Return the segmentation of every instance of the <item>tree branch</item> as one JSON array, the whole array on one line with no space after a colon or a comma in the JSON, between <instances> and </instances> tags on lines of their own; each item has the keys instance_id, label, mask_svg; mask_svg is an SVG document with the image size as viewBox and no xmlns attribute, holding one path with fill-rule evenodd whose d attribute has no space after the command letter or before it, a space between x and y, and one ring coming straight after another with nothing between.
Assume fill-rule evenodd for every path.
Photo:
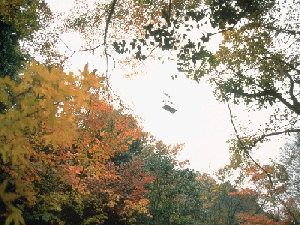
<instances>
[{"instance_id":1,"label":"tree branch","mask_svg":"<svg viewBox=\"0 0 300 225\"><path fill-rule=\"evenodd\" d=\"M293 102L294 105L296 105L298 101L297 100L294 95L294 84L295 84L292 78L288 73L287 75L290 81L290 85L291 83L289 93Z\"/></svg>"},{"instance_id":2,"label":"tree branch","mask_svg":"<svg viewBox=\"0 0 300 225\"><path fill-rule=\"evenodd\" d=\"M300 115L300 108L297 103L296 105L289 103L286 99L282 97L282 94L273 89L267 89L257 93L252 94L244 92L242 91L244 90L231 90L232 93L245 97L249 98L253 98L266 97L268 96L273 97L277 99L292 111L296 113L298 115Z\"/></svg>"},{"instance_id":3,"label":"tree branch","mask_svg":"<svg viewBox=\"0 0 300 225\"><path fill-rule=\"evenodd\" d=\"M109 14L106 22L105 32L104 37L104 41L103 45L105 46L106 45L106 41L107 37L109 24L111 20L111 18L114 12L114 8L116 4L117 0L112 0L112 1Z\"/></svg>"},{"instance_id":4,"label":"tree branch","mask_svg":"<svg viewBox=\"0 0 300 225\"><path fill-rule=\"evenodd\" d=\"M169 0L169 24L167 25L171 26L170 22L171 20L171 12L172 0Z\"/></svg>"},{"instance_id":5,"label":"tree branch","mask_svg":"<svg viewBox=\"0 0 300 225\"><path fill-rule=\"evenodd\" d=\"M277 93L273 93L275 94L271 96L278 98L277 99L291 110L295 112L298 115L300 115L300 109L298 105L293 105L288 102L285 98L283 98L281 93L275 92Z\"/></svg>"},{"instance_id":6,"label":"tree branch","mask_svg":"<svg viewBox=\"0 0 300 225\"><path fill-rule=\"evenodd\" d=\"M230 115L231 123L232 124L237 138L244 152L255 165L259 168L267 175L271 185L273 186L272 176L259 164L256 162L250 154L250 152L246 147L242 141L239 135L235 126L235 124L233 120L233 117L231 109L229 104L228 102L228 107ZM250 147L253 148L256 144L253 146Z\"/></svg>"},{"instance_id":7,"label":"tree branch","mask_svg":"<svg viewBox=\"0 0 300 225\"><path fill-rule=\"evenodd\" d=\"M259 164L252 158L249 151L243 143L237 132L237 130L234 123L231 109L229 104L228 102L228 107L230 114L231 122L233 126L235 133L240 144L244 152L254 164L266 174L268 178L271 185L272 189L274 189L274 185L273 183L271 174L270 174ZM283 134L293 132L300 132L300 129L288 129L288 130L276 132L271 132L273 133L263 135L255 141L254 141L250 147L253 148L255 147L257 143L261 141L267 137ZM295 224L299 224L297 217L294 214L290 209L288 205L278 196L276 196L280 202L292 217L294 220Z\"/></svg>"},{"instance_id":8,"label":"tree branch","mask_svg":"<svg viewBox=\"0 0 300 225\"><path fill-rule=\"evenodd\" d=\"M103 41L104 48L105 46L105 53L106 51L106 43L108 31L109 23L110 25L111 18L114 12L114 10L117 0L112 0L109 13L106 22L104 37L104 43ZM100 47L102 44L99 44L99 45L93 48L80 50L81 51L93 51Z\"/></svg>"},{"instance_id":9,"label":"tree branch","mask_svg":"<svg viewBox=\"0 0 300 225\"><path fill-rule=\"evenodd\" d=\"M265 27L263 28L267 29L280 32L283 33L289 34L292 35L299 35L300 33L300 31L294 30L285 29L272 26L268 25L265 25L261 27Z\"/></svg>"},{"instance_id":10,"label":"tree branch","mask_svg":"<svg viewBox=\"0 0 300 225\"><path fill-rule=\"evenodd\" d=\"M264 141L262 140L268 137L279 135L284 134L298 132L296 133L300 133L300 129L288 129L284 131L273 132L268 134L265 134L263 135L254 142L253 143L252 147L256 147L254 146L259 142Z\"/></svg>"}]
</instances>

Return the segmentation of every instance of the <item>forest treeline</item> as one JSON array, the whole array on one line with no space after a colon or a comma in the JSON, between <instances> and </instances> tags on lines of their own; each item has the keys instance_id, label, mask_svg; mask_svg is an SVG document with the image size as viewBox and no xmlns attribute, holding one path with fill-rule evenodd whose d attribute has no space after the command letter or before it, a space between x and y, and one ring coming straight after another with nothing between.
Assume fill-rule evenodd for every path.
<instances>
[{"instance_id":1,"label":"forest treeline","mask_svg":"<svg viewBox=\"0 0 300 225\"><path fill-rule=\"evenodd\" d=\"M72 74L67 75L60 69L49 69L43 65L25 64L26 69L12 81L9 77L1 78L1 97L4 107L1 113L1 211L2 223L9 224L155 224L238 224L238 215L264 213L257 202L258 196L252 193L239 193L237 189L228 182L217 183L211 176L183 168L187 162L180 162L175 159L183 145L168 146L142 131L134 117L114 108L105 97L99 86L103 86L100 78L89 72L86 66L77 80Z\"/></svg>"},{"instance_id":2,"label":"forest treeline","mask_svg":"<svg viewBox=\"0 0 300 225\"><path fill-rule=\"evenodd\" d=\"M33 0L3 0L0 6L0 196L0 223L5 225L16 224L176 224L300 224L299 176L300 142L298 124L299 106L299 14L296 10L300 3L296 1L285 2L269 0L259 1L254 0L160 1L142 1L112 0L109 4L96 0L92 10L85 7L81 1L74 1L75 7L62 21L57 33L44 34L58 16L52 13L45 1ZM89 70L88 64L77 74L64 72L64 65L76 52L69 56L59 53L55 47L60 39L58 32L76 32L82 35L87 42L78 52L91 52L95 54L102 48L100 55L107 59L114 54L120 57L119 63L133 68L132 74L136 74L135 65L166 51L172 52L180 73L197 82L206 77L214 88L217 99L228 104L230 119L235 132L234 138L230 141L231 163L212 175L188 169L188 161L179 161L177 157L184 144L167 145L143 130L135 116L121 104L115 104L107 72L102 74ZM252 157L252 152L270 137L287 134L291 137L282 150L280 160L264 166ZM254 132L247 127L242 127L231 109L236 105L244 105L250 112L266 108L272 110L268 124ZM211 52L205 48L216 34L223 37L217 52ZM189 31L198 31L197 39L191 38ZM214 31L206 32L202 29L209 24Z\"/></svg>"}]
</instances>

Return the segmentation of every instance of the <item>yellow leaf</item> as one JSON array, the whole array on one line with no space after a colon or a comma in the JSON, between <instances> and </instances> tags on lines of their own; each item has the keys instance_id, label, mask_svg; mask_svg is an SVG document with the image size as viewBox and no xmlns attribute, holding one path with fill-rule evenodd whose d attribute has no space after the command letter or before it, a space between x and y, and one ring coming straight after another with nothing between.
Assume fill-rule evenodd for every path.
<instances>
[{"instance_id":1,"label":"yellow leaf","mask_svg":"<svg viewBox=\"0 0 300 225\"><path fill-rule=\"evenodd\" d=\"M11 212L8 216L5 221L5 225L10 225L13 221L15 225L18 225L23 224L25 225L25 221L24 220L22 216L22 211L19 209L15 207L11 204L10 204L8 205L7 205L10 212L11 210Z\"/></svg>"},{"instance_id":2,"label":"yellow leaf","mask_svg":"<svg viewBox=\"0 0 300 225\"><path fill-rule=\"evenodd\" d=\"M0 186L0 198L1 196L1 199L4 194L6 187L8 183L8 179L4 180Z\"/></svg>"},{"instance_id":3,"label":"yellow leaf","mask_svg":"<svg viewBox=\"0 0 300 225\"><path fill-rule=\"evenodd\" d=\"M8 145L3 145L5 146L1 146L0 154L2 155L2 159L4 163L7 163L8 159L8 157L7 157L10 152L10 149Z\"/></svg>"},{"instance_id":4,"label":"yellow leaf","mask_svg":"<svg viewBox=\"0 0 300 225\"><path fill-rule=\"evenodd\" d=\"M20 196L14 193L8 192L4 192L4 196L1 196L1 197L4 202L12 202L20 197Z\"/></svg>"}]
</instances>

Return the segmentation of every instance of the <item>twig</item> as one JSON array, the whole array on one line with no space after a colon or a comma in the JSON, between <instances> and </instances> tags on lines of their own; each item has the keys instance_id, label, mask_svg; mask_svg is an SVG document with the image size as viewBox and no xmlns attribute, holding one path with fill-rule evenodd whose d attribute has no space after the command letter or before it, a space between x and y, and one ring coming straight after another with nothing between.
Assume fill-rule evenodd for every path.
<instances>
[{"instance_id":1,"label":"twig","mask_svg":"<svg viewBox=\"0 0 300 225\"><path fill-rule=\"evenodd\" d=\"M109 26L111 19L112 16L114 12L114 8L116 4L117 0L113 0L111 3L110 9L107 20L106 21L105 31L104 36L104 42L103 42L105 54L107 54L106 49L106 43L108 31ZM79 50L82 51L93 51L100 47L103 44L100 44L96 46L97 47L87 49Z\"/></svg>"},{"instance_id":2,"label":"twig","mask_svg":"<svg viewBox=\"0 0 300 225\"><path fill-rule=\"evenodd\" d=\"M230 115L231 123L232 124L237 138L241 146L244 151L244 152L256 166L257 166L267 175L271 185L273 186L272 176L258 163L256 162L250 154L250 151L246 147L242 141L239 135L233 120L233 117L231 109L229 104L228 102L228 107ZM257 141L254 146L252 144L251 148L255 147Z\"/></svg>"},{"instance_id":3,"label":"twig","mask_svg":"<svg viewBox=\"0 0 300 225\"><path fill-rule=\"evenodd\" d=\"M228 102L228 107L230 114L231 122L233 126L235 133L240 144L245 153L255 165L259 167L268 177L272 189L274 189L275 188L273 183L271 174L268 173L260 164L256 162L250 154L249 150L246 148L241 139L238 133L233 120L233 117L231 109L229 104ZM300 129L290 129L283 131L279 132L275 132L268 134L263 135L255 141L254 140L253 144L249 147L254 148L258 142L263 140L264 138L277 135L283 134L291 132L300 132ZM285 208L292 217L293 217L295 224L299 224L297 217L294 214L290 209L288 205L278 196L276 196L280 202Z\"/></svg>"}]
</instances>

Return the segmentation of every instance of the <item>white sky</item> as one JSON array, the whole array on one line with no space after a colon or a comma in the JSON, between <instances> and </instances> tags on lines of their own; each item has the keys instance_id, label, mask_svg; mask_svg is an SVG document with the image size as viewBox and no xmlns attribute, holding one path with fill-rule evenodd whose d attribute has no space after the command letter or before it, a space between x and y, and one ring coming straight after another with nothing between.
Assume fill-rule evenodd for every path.
<instances>
[{"instance_id":1,"label":"white sky","mask_svg":"<svg viewBox=\"0 0 300 225\"><path fill-rule=\"evenodd\" d=\"M145 69L145 74L135 77L135 79L128 79L124 78L124 72L117 66L112 70L112 65L110 68L113 90L120 94L123 100L132 107L136 115L142 118L142 123L146 131L151 132L158 140L162 140L166 143L186 143L185 147L180 158L190 160L190 167L201 172L209 172L224 166L229 162L228 144L226 142L233 133L233 128L230 122L230 117L227 105L217 102L212 93L212 89L209 84L202 82L198 84L187 79L183 74L179 74L176 69L176 63L167 61L163 64L158 60L156 61L150 60ZM88 62L90 70L97 69L104 72L106 68L103 59L89 53L78 54L77 52L71 59L70 68L74 71L76 69L83 69L84 64ZM265 145L264 150L260 150L256 155L263 163L270 157L275 157L278 153L278 147L282 142L274 142L270 145ZM63 12L70 10L70 0L62 0L58 1L48 0L52 11L57 12ZM177 111L174 115L162 108L162 102L166 97L163 92L169 94L176 107ZM81 41L73 35L63 35L61 38L74 50L79 49ZM263 122L260 112L256 117L255 125ZM177 74L178 78L174 80L171 79L171 75ZM233 111L244 114L240 111Z\"/></svg>"},{"instance_id":2,"label":"white sky","mask_svg":"<svg viewBox=\"0 0 300 225\"><path fill-rule=\"evenodd\" d=\"M198 84L189 80L182 75L178 75L178 79L172 80L171 75L178 74L176 67L172 62L162 64L160 60L157 62L152 62L144 76L131 80L122 78L122 71L118 71L112 75L113 88L121 92L121 96L128 98L134 103L134 109L136 114L144 119L143 125L146 131L150 131L153 135L167 143L186 143L185 149L182 153L182 158L189 158L191 163L190 167L199 170L215 169L222 165L228 164L228 146L225 144L233 130L230 124L228 110L225 105L219 103L214 99L210 86L204 83ZM177 112L173 114L163 109L163 100L168 98L162 93L164 92L170 95L172 101L175 105Z\"/></svg>"}]
</instances>

